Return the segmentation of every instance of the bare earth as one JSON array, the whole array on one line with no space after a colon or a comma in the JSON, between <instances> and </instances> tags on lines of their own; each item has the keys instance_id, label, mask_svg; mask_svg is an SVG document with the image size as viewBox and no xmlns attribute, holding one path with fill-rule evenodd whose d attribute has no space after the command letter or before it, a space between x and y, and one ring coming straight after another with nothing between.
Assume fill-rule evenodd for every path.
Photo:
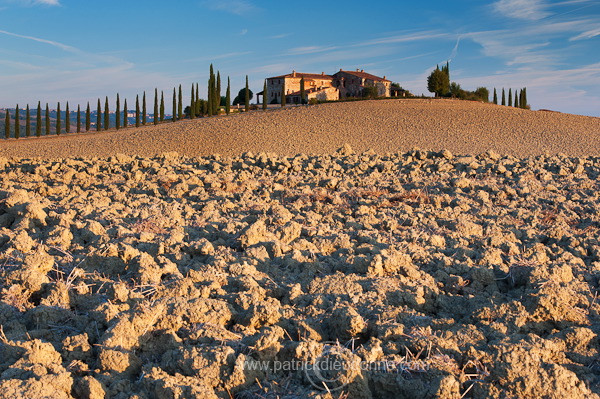
<instances>
[{"instance_id":1,"label":"bare earth","mask_svg":"<svg viewBox=\"0 0 600 399\"><path fill-rule=\"evenodd\" d=\"M600 194L599 119L451 101L384 101L349 104L335 104L188 122L113 133L1 142L5 158L0 157L0 398L105 399L259 399L600 398ZM217 152L231 156L198 156ZM400 151L412 147L436 149ZM537 155L545 151L567 155Z\"/></svg>"},{"instance_id":2,"label":"bare earth","mask_svg":"<svg viewBox=\"0 0 600 399\"><path fill-rule=\"evenodd\" d=\"M458 154L478 154L491 149L503 154L522 156L563 153L572 156L600 154L600 118L596 118L551 112L524 110L490 104L452 100L389 100L352 103L337 103L264 112L258 111L245 115L202 119L108 132L24 140L0 141L0 156L25 158L106 157L120 153L129 155L148 156L174 151L186 156L205 156L217 153L230 156L247 152L271 152L283 155L293 155L298 153L319 154L331 153L346 143L359 152L371 149L380 154L406 151L415 147L435 150L446 149Z\"/></svg>"}]
</instances>

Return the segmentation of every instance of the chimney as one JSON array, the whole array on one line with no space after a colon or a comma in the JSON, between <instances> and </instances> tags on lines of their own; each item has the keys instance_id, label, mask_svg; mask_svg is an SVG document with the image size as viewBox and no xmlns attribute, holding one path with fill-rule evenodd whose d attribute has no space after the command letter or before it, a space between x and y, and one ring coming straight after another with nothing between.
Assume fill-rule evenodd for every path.
<instances>
[{"instance_id":1,"label":"chimney","mask_svg":"<svg viewBox=\"0 0 600 399\"><path fill-rule=\"evenodd\" d=\"M357 67L356 72L359 72L359 69Z\"/></svg>"},{"instance_id":2,"label":"chimney","mask_svg":"<svg viewBox=\"0 0 600 399\"><path fill-rule=\"evenodd\" d=\"M364 70L362 68L360 72L363 73L364 73Z\"/></svg>"},{"instance_id":3,"label":"chimney","mask_svg":"<svg viewBox=\"0 0 600 399\"><path fill-rule=\"evenodd\" d=\"M322 76L324 76L324 72L322 72Z\"/></svg>"},{"instance_id":4,"label":"chimney","mask_svg":"<svg viewBox=\"0 0 600 399\"><path fill-rule=\"evenodd\" d=\"M386 80L386 76L384 74L383 79L384 80Z\"/></svg>"},{"instance_id":5,"label":"chimney","mask_svg":"<svg viewBox=\"0 0 600 399\"><path fill-rule=\"evenodd\" d=\"M340 72L342 72L342 68L340 68Z\"/></svg>"},{"instance_id":6,"label":"chimney","mask_svg":"<svg viewBox=\"0 0 600 399\"><path fill-rule=\"evenodd\" d=\"M296 72L297 71L293 70L293 77L296 77Z\"/></svg>"}]
</instances>

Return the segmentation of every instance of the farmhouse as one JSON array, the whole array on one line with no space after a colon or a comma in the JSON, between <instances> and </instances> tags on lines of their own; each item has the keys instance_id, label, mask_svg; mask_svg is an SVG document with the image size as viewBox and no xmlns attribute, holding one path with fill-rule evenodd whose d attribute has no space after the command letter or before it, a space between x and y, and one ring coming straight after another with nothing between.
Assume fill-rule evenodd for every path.
<instances>
[{"instance_id":1,"label":"farmhouse","mask_svg":"<svg viewBox=\"0 0 600 399\"><path fill-rule=\"evenodd\" d=\"M292 104L298 104L302 102L300 91L300 83L302 78L304 78L305 93L307 102L312 99L323 100L337 100L348 97L362 97L364 88L376 86L378 90L378 95L384 97L390 97L390 93L391 81L387 80L385 76L381 78L371 74L364 72L364 70L348 71L341 70L333 75L326 75L323 71L321 74L301 73L294 71L289 74L267 78L267 94L266 99L263 92L256 93L258 102L261 95L268 104L281 104L282 85L284 86L286 98L286 102Z\"/></svg>"}]
</instances>

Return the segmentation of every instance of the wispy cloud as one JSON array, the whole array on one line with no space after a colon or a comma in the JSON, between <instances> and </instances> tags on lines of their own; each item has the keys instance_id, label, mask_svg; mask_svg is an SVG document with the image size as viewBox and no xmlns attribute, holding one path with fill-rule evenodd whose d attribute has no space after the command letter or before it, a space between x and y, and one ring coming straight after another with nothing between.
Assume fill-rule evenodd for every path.
<instances>
[{"instance_id":1,"label":"wispy cloud","mask_svg":"<svg viewBox=\"0 0 600 399\"><path fill-rule=\"evenodd\" d=\"M596 29L595 29L584 32L576 36L571 38L570 41L574 41L581 40L590 39L592 38L600 35L600 28Z\"/></svg>"},{"instance_id":2,"label":"wispy cloud","mask_svg":"<svg viewBox=\"0 0 600 399\"><path fill-rule=\"evenodd\" d=\"M221 11L231 13L237 15L246 15L255 11L258 9L255 5L250 2L245 0L241 0L219 1L209 0L211 1L203 1L202 4L206 8L217 11Z\"/></svg>"},{"instance_id":3,"label":"wispy cloud","mask_svg":"<svg viewBox=\"0 0 600 399\"><path fill-rule=\"evenodd\" d=\"M57 47L65 51L72 52L81 52L77 48L57 42L41 38L14 33L2 30L0 30L0 34L2 34L20 38L34 41L38 42L43 43Z\"/></svg>"},{"instance_id":4,"label":"wispy cloud","mask_svg":"<svg viewBox=\"0 0 600 399\"><path fill-rule=\"evenodd\" d=\"M61 0L6 0L4 1L10 4L15 4L26 7L38 5L55 6L61 6L60 1Z\"/></svg>"},{"instance_id":5,"label":"wispy cloud","mask_svg":"<svg viewBox=\"0 0 600 399\"><path fill-rule=\"evenodd\" d=\"M551 15L547 10L547 5L541 0L500 0L493 4L494 9L498 12L504 15L512 18L530 20L539 20Z\"/></svg>"}]
</instances>

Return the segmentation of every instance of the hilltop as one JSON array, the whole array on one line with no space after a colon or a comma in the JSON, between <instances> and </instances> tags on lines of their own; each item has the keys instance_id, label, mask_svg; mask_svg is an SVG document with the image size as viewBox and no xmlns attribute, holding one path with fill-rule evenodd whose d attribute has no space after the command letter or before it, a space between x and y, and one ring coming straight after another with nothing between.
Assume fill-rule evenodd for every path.
<instances>
[{"instance_id":1,"label":"hilltop","mask_svg":"<svg viewBox=\"0 0 600 399\"><path fill-rule=\"evenodd\" d=\"M522 156L563 153L572 157L600 154L600 118L550 112L525 110L491 104L456 100L418 100L410 99L333 103L304 107L297 107L202 119L98 133L14 140L0 141L0 156L30 158L106 157L121 153L128 155L149 156L174 151L187 156L204 156L214 154L232 156L247 152L270 152L286 155L301 153L318 154L331 153L346 143L360 152L372 149L380 154L405 151L415 147L435 150L446 149L459 154L477 154L491 149L502 154Z\"/></svg>"}]
</instances>

